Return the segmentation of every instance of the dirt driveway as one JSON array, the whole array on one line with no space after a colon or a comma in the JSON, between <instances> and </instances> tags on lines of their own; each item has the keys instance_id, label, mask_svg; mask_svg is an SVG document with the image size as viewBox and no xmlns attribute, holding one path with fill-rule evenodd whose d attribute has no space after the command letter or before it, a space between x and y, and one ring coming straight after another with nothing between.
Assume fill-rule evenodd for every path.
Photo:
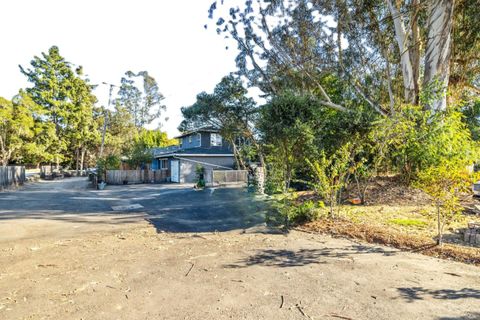
<instances>
[{"instance_id":1,"label":"dirt driveway","mask_svg":"<svg viewBox=\"0 0 480 320\"><path fill-rule=\"evenodd\" d=\"M285 235L266 228L260 220L262 205L235 190L220 190L201 192L174 186L138 186L111 188L104 192L87 190L83 180L73 179L33 185L17 192L0 193L0 319L438 319L480 319L480 268L361 243L293 231ZM111 207L130 207L137 209L114 211Z\"/></svg>"}]
</instances>

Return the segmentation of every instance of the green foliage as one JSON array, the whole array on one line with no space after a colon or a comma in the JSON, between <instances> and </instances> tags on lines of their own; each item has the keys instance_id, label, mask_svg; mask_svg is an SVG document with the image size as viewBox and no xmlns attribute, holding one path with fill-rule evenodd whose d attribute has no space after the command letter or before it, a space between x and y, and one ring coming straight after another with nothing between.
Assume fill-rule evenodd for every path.
<instances>
[{"instance_id":1,"label":"green foliage","mask_svg":"<svg viewBox=\"0 0 480 320\"><path fill-rule=\"evenodd\" d=\"M205 177L204 179L205 170L203 166L197 163L195 171L196 175L196 181L197 179L196 186L198 188L204 188L205 186Z\"/></svg>"},{"instance_id":2,"label":"green foliage","mask_svg":"<svg viewBox=\"0 0 480 320\"><path fill-rule=\"evenodd\" d=\"M1 97L0 98L0 165L5 166L13 159L19 161L23 160L23 153L35 147L31 142L34 136L34 121L32 111L24 104L16 100L17 103L13 103Z\"/></svg>"},{"instance_id":3,"label":"green foliage","mask_svg":"<svg viewBox=\"0 0 480 320\"><path fill-rule=\"evenodd\" d=\"M425 227L427 224L427 222L420 220L416 219L396 218L397 219L392 219L388 221L389 223L402 226L408 227L412 226L416 227L421 228Z\"/></svg>"},{"instance_id":4,"label":"green foliage","mask_svg":"<svg viewBox=\"0 0 480 320\"><path fill-rule=\"evenodd\" d=\"M89 84L88 79L82 78L82 70L80 66L74 71L71 63L67 62L60 54L58 47L52 46L47 53L42 53L41 57L35 56L31 63L31 68L26 69L20 66L21 71L34 86L26 89L26 93L21 92L18 99L24 105L29 107L35 121L34 144L29 145L26 155L29 161L36 162L48 162L55 161L58 165L61 161L67 164L73 162L75 158L78 166L83 166L84 155L89 148L92 152L99 139L99 136L94 118L93 107L97 100L92 92L93 86Z\"/></svg>"},{"instance_id":5,"label":"green foliage","mask_svg":"<svg viewBox=\"0 0 480 320\"><path fill-rule=\"evenodd\" d=\"M471 140L470 133L462 119L462 114L452 108L445 112L434 112L425 111L418 106L404 106L392 117L386 117L376 122L371 134L371 140L379 141L375 151L389 162L385 165L391 165L395 169L399 170L407 182L412 181L420 170L439 165L446 159L453 161L474 162L478 157L477 145Z\"/></svg>"},{"instance_id":6,"label":"green foliage","mask_svg":"<svg viewBox=\"0 0 480 320\"><path fill-rule=\"evenodd\" d=\"M159 130L153 130L141 129L135 136L133 143L129 145L129 147L124 149L124 155L128 158L127 162L131 167L136 168L151 162L153 157L152 156L152 148L159 147L165 147L178 144L176 139L168 139L166 133Z\"/></svg>"},{"instance_id":7,"label":"green foliage","mask_svg":"<svg viewBox=\"0 0 480 320\"><path fill-rule=\"evenodd\" d=\"M279 225L283 224L285 228L292 224L299 224L316 220L325 214L325 206L322 201L316 202L309 200L299 203L297 200L298 196L294 193L289 194L285 194L277 198L272 205L273 211L269 217L269 223Z\"/></svg>"},{"instance_id":8,"label":"green foliage","mask_svg":"<svg viewBox=\"0 0 480 320\"><path fill-rule=\"evenodd\" d=\"M467 171L467 162L455 159L445 160L440 163L424 169L418 173L418 177L414 185L421 189L430 196L437 210L437 218L438 244L442 245L443 239L443 228L464 210L460 203L460 194L469 192L474 181L474 176Z\"/></svg>"},{"instance_id":9,"label":"green foliage","mask_svg":"<svg viewBox=\"0 0 480 320\"><path fill-rule=\"evenodd\" d=\"M220 130L220 134L232 145L238 168L245 169L245 162L256 158L256 156L263 157L261 148L256 140L253 127L258 113L255 101L247 96L248 91L243 86L241 79L232 75L222 77L222 80L216 85L213 93L209 93L203 92L197 95L196 102L192 105L181 109L184 119L178 129L183 132L205 127L212 127Z\"/></svg>"},{"instance_id":10,"label":"green foliage","mask_svg":"<svg viewBox=\"0 0 480 320\"><path fill-rule=\"evenodd\" d=\"M475 141L480 141L480 96L475 98L471 98L463 103L461 110L464 116L463 120L470 131L472 139Z\"/></svg>"},{"instance_id":11,"label":"green foliage","mask_svg":"<svg viewBox=\"0 0 480 320\"><path fill-rule=\"evenodd\" d=\"M339 193L346 183L346 178L351 164L352 156L351 144L347 143L340 148L331 156L327 157L325 153L321 152L317 158L313 160L306 159L307 164L310 166L314 189L318 195L327 200L330 208L330 214L333 219L334 216L335 208L339 200Z\"/></svg>"},{"instance_id":12,"label":"green foliage","mask_svg":"<svg viewBox=\"0 0 480 320\"><path fill-rule=\"evenodd\" d=\"M284 95L276 97L261 108L261 116L259 120L258 127L263 136L263 141L268 154L268 166L267 189L287 191L294 176L296 171L302 168L306 156L315 154L314 141L314 132L315 110L318 110L318 105L313 97L296 95L292 93L285 93Z\"/></svg>"},{"instance_id":13,"label":"green foliage","mask_svg":"<svg viewBox=\"0 0 480 320\"><path fill-rule=\"evenodd\" d=\"M118 156L114 155L108 155L108 156L104 158L98 159L97 164L97 173L100 180L103 181L105 177L106 171L107 170L116 170L120 169L121 161L121 160Z\"/></svg>"}]
</instances>

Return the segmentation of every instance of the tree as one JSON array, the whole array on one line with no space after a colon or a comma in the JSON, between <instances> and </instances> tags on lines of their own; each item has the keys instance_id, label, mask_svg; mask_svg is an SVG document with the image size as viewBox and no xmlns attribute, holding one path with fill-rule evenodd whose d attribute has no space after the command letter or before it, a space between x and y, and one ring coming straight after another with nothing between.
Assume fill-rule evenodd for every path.
<instances>
[{"instance_id":1,"label":"tree","mask_svg":"<svg viewBox=\"0 0 480 320\"><path fill-rule=\"evenodd\" d=\"M443 234L445 225L449 223L459 214L463 211L460 201L460 195L463 193L468 193L474 181L473 176L466 170L466 163L451 161L445 161L438 165L430 167L420 172L417 180L416 185L430 196L436 209L437 227L437 245L443 245Z\"/></svg>"},{"instance_id":2,"label":"tree","mask_svg":"<svg viewBox=\"0 0 480 320\"><path fill-rule=\"evenodd\" d=\"M281 188L284 192L288 190L296 169L303 166L305 157L309 154L315 155L314 140L314 129L316 126L316 115L319 109L317 101L308 96L301 96L290 93L273 98L270 102L261 107L261 115L258 123L258 127L261 133L262 140L272 157L269 157L270 161L270 165L276 168L270 168L270 171L280 170L282 177L283 186Z\"/></svg>"},{"instance_id":3,"label":"tree","mask_svg":"<svg viewBox=\"0 0 480 320\"><path fill-rule=\"evenodd\" d=\"M31 96L32 100L44 109L43 116L43 121L53 123L55 128L55 135L50 137L54 139L49 145L46 151L52 155L58 165L65 157L68 145L66 138L66 130L69 113L72 111L72 104L69 98L69 91L71 88L74 75L70 64L60 55L58 47L54 46L48 50L48 53L42 53L42 57L35 56L31 63L32 69L25 69L19 65L21 71L34 86L25 90Z\"/></svg>"},{"instance_id":4,"label":"tree","mask_svg":"<svg viewBox=\"0 0 480 320\"><path fill-rule=\"evenodd\" d=\"M93 107L97 100L92 92L93 86L88 83L88 79L82 79L82 68L78 67L75 72L71 63L67 62L60 54L58 47L52 46L47 53L42 53L41 57L35 56L31 63L31 68L26 69L20 66L21 71L34 86L26 89L26 92L33 102L40 106L42 110L36 110L34 114L36 125L35 137L38 137L38 146L44 146L43 150L37 149L37 158L41 161L54 161L58 166L62 161L67 164L72 161L76 162L77 170L82 169L86 150L98 136L93 118Z\"/></svg>"},{"instance_id":5,"label":"tree","mask_svg":"<svg viewBox=\"0 0 480 320\"><path fill-rule=\"evenodd\" d=\"M152 158L152 148L161 147L165 147L178 144L178 141L175 139L168 139L167 134L159 130L152 130L142 129L136 136L132 145L126 152L127 161L131 167L138 167L151 162Z\"/></svg>"},{"instance_id":6,"label":"tree","mask_svg":"<svg viewBox=\"0 0 480 320\"><path fill-rule=\"evenodd\" d=\"M119 88L117 103L123 106L132 116L135 127L139 130L147 124L149 124L160 116L162 110L167 109L161 102L165 99L159 90L158 85L155 79L149 75L147 71L142 71L136 74L128 70L125 74L126 77L122 77L120 89ZM136 86L135 79L137 77L142 77L143 81L143 92Z\"/></svg>"},{"instance_id":7,"label":"tree","mask_svg":"<svg viewBox=\"0 0 480 320\"><path fill-rule=\"evenodd\" d=\"M316 96L322 105L343 112L352 110L348 103L352 98L365 102L380 115L392 115L396 104L417 104L421 90L435 88L435 98L425 109L444 110L446 106L446 92L449 82L452 41L452 28L459 16L454 14L454 0L435 0L424 4L417 0L402 1L380 0L361 2L350 0L320 0L272 1L262 0L255 2L247 0L243 6L231 7L227 14L216 19L216 29L219 34L224 34L236 42L239 53L236 60L239 74L247 78L252 86L257 86L268 95L275 95L284 90L282 83L294 84L300 90L307 90ZM334 74L348 84L348 89L344 93L341 100L333 100L318 79L324 74ZM218 9L216 1L209 10L209 16L212 20ZM420 70L425 70L421 84Z\"/></svg>"},{"instance_id":8,"label":"tree","mask_svg":"<svg viewBox=\"0 0 480 320\"><path fill-rule=\"evenodd\" d=\"M7 166L12 159L18 160L22 160L22 153L26 151L32 147L28 141L30 142L34 135L34 121L32 111L27 108L25 104L19 103L13 103L5 98L0 97L0 166Z\"/></svg>"},{"instance_id":9,"label":"tree","mask_svg":"<svg viewBox=\"0 0 480 320\"><path fill-rule=\"evenodd\" d=\"M193 105L186 107L182 107L182 114L184 118L179 127L179 131L186 131L206 126L211 126L219 129L222 136L229 141L232 146L239 168L245 169L245 161L242 154L242 148L246 145L253 145L255 149L262 166L264 166L263 151L256 136L254 126L258 114L258 110L256 104L252 98L247 97L248 91L244 88L240 79L230 75L223 78L216 86L212 94L204 92L197 95L197 100Z\"/></svg>"},{"instance_id":10,"label":"tree","mask_svg":"<svg viewBox=\"0 0 480 320\"><path fill-rule=\"evenodd\" d=\"M327 158L325 153L321 152L319 157L313 160L305 159L312 170L313 185L316 192L325 199L327 199L330 209L330 216L334 219L335 208L338 204L340 191L346 184L346 179L351 163L351 144L347 143L337 150L334 154Z\"/></svg>"},{"instance_id":11,"label":"tree","mask_svg":"<svg viewBox=\"0 0 480 320\"><path fill-rule=\"evenodd\" d=\"M69 98L72 103L72 109L68 116L68 139L75 155L75 165L78 175L78 172L84 169L85 156L88 149L98 144L100 137L96 123L93 118L94 116L94 105L97 101L97 99L92 92L93 87L85 80L80 77L82 74L81 69L77 69L77 74L72 80L72 84L69 93Z\"/></svg>"}]
</instances>

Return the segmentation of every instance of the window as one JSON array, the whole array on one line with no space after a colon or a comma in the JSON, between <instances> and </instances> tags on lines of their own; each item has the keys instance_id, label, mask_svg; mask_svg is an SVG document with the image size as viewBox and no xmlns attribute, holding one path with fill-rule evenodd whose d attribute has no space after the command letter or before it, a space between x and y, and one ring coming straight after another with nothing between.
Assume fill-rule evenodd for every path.
<instances>
[{"instance_id":1,"label":"window","mask_svg":"<svg viewBox=\"0 0 480 320\"><path fill-rule=\"evenodd\" d=\"M168 168L168 160L166 159L159 159L159 168L162 170L167 170Z\"/></svg>"},{"instance_id":2,"label":"window","mask_svg":"<svg viewBox=\"0 0 480 320\"><path fill-rule=\"evenodd\" d=\"M196 146L201 147L201 133L198 133L197 136L198 141L198 145Z\"/></svg>"},{"instance_id":3,"label":"window","mask_svg":"<svg viewBox=\"0 0 480 320\"><path fill-rule=\"evenodd\" d=\"M191 143L192 141L192 135L188 136L188 142Z\"/></svg>"},{"instance_id":4,"label":"window","mask_svg":"<svg viewBox=\"0 0 480 320\"><path fill-rule=\"evenodd\" d=\"M210 140L211 146L222 146L222 138L219 134L215 133L211 133Z\"/></svg>"}]
</instances>

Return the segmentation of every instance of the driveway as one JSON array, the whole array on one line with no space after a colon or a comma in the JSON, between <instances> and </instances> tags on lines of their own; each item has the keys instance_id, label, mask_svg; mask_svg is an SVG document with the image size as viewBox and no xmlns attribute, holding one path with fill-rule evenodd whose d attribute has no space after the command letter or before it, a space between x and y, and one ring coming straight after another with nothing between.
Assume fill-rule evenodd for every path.
<instances>
[{"instance_id":1,"label":"driveway","mask_svg":"<svg viewBox=\"0 0 480 320\"><path fill-rule=\"evenodd\" d=\"M271 232L264 225L264 203L239 189L224 189L196 191L187 186L165 185L110 186L103 191L87 190L85 180L74 178L61 181L44 182L28 186L17 192L0 193L0 319L303 319L386 319L390 320L417 319L447 320L458 319L480 319L480 269L476 267L348 240L293 231L287 234Z\"/></svg>"},{"instance_id":2,"label":"driveway","mask_svg":"<svg viewBox=\"0 0 480 320\"><path fill-rule=\"evenodd\" d=\"M241 188L231 188L209 189L199 191L194 189L192 185L185 185L173 184L109 186L104 190L93 190L88 188L88 182L83 178L71 178L66 180L44 181L26 186L19 192L12 192L0 193L0 221L24 219L63 221L98 221L102 218L109 222L130 221L136 219L146 219L159 231L182 232L204 232L225 231L250 228L264 224L265 220L265 203Z\"/></svg>"}]
</instances>

